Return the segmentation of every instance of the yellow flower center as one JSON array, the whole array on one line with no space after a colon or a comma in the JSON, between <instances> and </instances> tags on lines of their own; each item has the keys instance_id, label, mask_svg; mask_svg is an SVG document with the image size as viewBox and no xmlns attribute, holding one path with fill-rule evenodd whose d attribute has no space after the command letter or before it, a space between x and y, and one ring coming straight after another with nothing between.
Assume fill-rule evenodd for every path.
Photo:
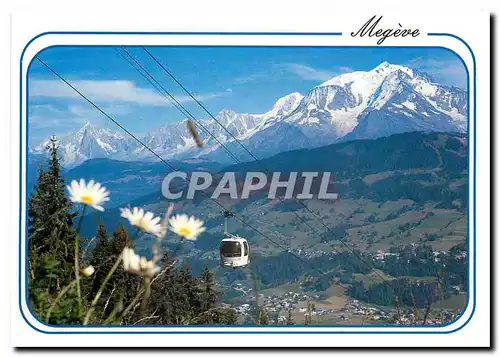
<instances>
[{"instance_id":1,"label":"yellow flower center","mask_svg":"<svg viewBox=\"0 0 500 357\"><path fill-rule=\"evenodd\" d=\"M191 230L189 228L185 227L181 227L179 230L179 235L180 235L184 236L189 235L191 234Z\"/></svg>"},{"instance_id":2,"label":"yellow flower center","mask_svg":"<svg viewBox=\"0 0 500 357\"><path fill-rule=\"evenodd\" d=\"M81 199L82 202L86 204L92 204L93 202L93 201L92 197L88 196L82 196Z\"/></svg>"},{"instance_id":3,"label":"yellow flower center","mask_svg":"<svg viewBox=\"0 0 500 357\"><path fill-rule=\"evenodd\" d=\"M142 230L146 229L145 228L145 225L143 221L142 217L138 217L134 219L133 218L132 225L133 225L137 227Z\"/></svg>"}]
</instances>

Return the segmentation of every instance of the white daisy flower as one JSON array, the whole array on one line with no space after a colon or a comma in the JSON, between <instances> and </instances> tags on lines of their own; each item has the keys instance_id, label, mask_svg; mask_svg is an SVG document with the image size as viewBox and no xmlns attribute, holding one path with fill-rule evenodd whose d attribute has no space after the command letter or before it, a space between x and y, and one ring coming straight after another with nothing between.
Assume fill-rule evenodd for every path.
<instances>
[{"instance_id":1,"label":"white daisy flower","mask_svg":"<svg viewBox=\"0 0 500 357\"><path fill-rule=\"evenodd\" d=\"M109 193L106 188L101 186L101 184L97 183L93 180L90 180L87 185L84 179L80 179L80 181L73 180L67 188L70 194L70 201L77 203L83 203L90 206L99 211L104 211L104 208L100 205L104 202L109 200Z\"/></svg>"},{"instance_id":2,"label":"white daisy flower","mask_svg":"<svg viewBox=\"0 0 500 357\"><path fill-rule=\"evenodd\" d=\"M131 225L138 227L141 231L145 232L150 233L159 237L163 235L163 230L160 223L160 217L154 217L154 214L151 212L144 212L143 208L134 207L132 210L128 208L121 208L121 217L127 219Z\"/></svg>"},{"instance_id":3,"label":"white daisy flower","mask_svg":"<svg viewBox=\"0 0 500 357\"><path fill-rule=\"evenodd\" d=\"M123 255L122 258L123 262L124 270L131 273L138 273L140 269L140 267L139 263L140 259L139 255L135 254L135 253L134 249L126 247L125 247L123 251Z\"/></svg>"},{"instance_id":4,"label":"white daisy flower","mask_svg":"<svg viewBox=\"0 0 500 357\"><path fill-rule=\"evenodd\" d=\"M90 277L95 272L95 268L91 265L90 265L85 268L81 270L82 275L87 276L85 277Z\"/></svg>"},{"instance_id":5,"label":"white daisy flower","mask_svg":"<svg viewBox=\"0 0 500 357\"><path fill-rule=\"evenodd\" d=\"M161 269L152 261L148 261L145 257L141 257L140 259L140 263L141 275L146 275L144 276L152 277L156 275Z\"/></svg>"},{"instance_id":6,"label":"white daisy flower","mask_svg":"<svg viewBox=\"0 0 500 357\"><path fill-rule=\"evenodd\" d=\"M170 225L169 229L180 236L185 238L189 240L196 240L197 236L201 233L207 229L203 225L203 221L199 220L192 216L190 217L184 214L180 215L176 215L169 220Z\"/></svg>"},{"instance_id":7,"label":"white daisy flower","mask_svg":"<svg viewBox=\"0 0 500 357\"><path fill-rule=\"evenodd\" d=\"M153 261L149 261L144 257L139 256L135 253L134 249L126 247L123 252L123 256L122 257L124 270L127 272L143 276L152 277L158 273L160 269Z\"/></svg>"}]
</instances>

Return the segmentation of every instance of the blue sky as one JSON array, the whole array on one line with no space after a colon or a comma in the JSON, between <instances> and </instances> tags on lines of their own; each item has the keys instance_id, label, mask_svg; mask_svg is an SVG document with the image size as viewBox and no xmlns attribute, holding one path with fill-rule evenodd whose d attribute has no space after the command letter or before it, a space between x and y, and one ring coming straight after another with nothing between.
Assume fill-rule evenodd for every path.
<instances>
[{"instance_id":1,"label":"blue sky","mask_svg":"<svg viewBox=\"0 0 500 357\"><path fill-rule=\"evenodd\" d=\"M443 49L396 48L382 47L375 48L245 47L154 47L149 49L177 78L188 89L215 115L220 109L227 108L240 112L261 113L270 110L278 98L293 92L307 93L310 89L334 76L345 72L372 69L383 61L412 67L430 74L438 83L466 88L466 73L459 59L452 53ZM156 92L150 84L118 54L117 47L70 46L49 48L39 54L40 58L95 102L106 112L132 132L142 134L160 125L185 119L183 115ZM74 131L87 122L113 129L117 127L75 93L37 61L33 61L28 74L29 86L29 102L30 144L37 145L39 141L53 134L59 135ZM206 118L207 114L196 105L140 47L128 47L128 51L168 90L197 118Z\"/></svg>"}]
</instances>

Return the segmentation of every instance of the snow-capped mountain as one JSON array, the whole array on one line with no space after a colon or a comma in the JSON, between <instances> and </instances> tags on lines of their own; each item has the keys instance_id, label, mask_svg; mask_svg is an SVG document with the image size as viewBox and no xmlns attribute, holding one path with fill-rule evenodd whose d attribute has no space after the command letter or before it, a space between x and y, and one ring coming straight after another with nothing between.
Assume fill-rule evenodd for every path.
<instances>
[{"instance_id":1,"label":"snow-capped mountain","mask_svg":"<svg viewBox=\"0 0 500 357\"><path fill-rule=\"evenodd\" d=\"M384 62L372 70L346 73L335 77L315 87L303 97L296 96L293 110L279 118L268 118L258 125L257 129L238 139L255 155L260 158L281 152L306 147L316 147L333 143L337 141L380 137L403 132L420 131L465 132L467 128L467 96L465 91L457 88L444 86L437 83L428 75L407 67ZM225 144L232 151L238 149L239 145L230 142ZM212 160L223 150L219 149L211 153ZM249 155L242 153L239 157L245 160L250 159Z\"/></svg>"},{"instance_id":2,"label":"snow-capped mountain","mask_svg":"<svg viewBox=\"0 0 500 357\"><path fill-rule=\"evenodd\" d=\"M88 122L76 132L74 134L58 138L58 143L62 160L64 166L71 167L91 158L126 158L126 153L130 148L130 143L126 133L114 132L108 129L98 127ZM38 146L31 151L35 153L40 153L45 151L49 143L49 140L45 140Z\"/></svg>"},{"instance_id":3,"label":"snow-capped mountain","mask_svg":"<svg viewBox=\"0 0 500 357\"><path fill-rule=\"evenodd\" d=\"M374 138L409 131L463 131L466 125L466 93L456 88L450 88L437 84L427 75L410 68L384 62L370 71L346 73L333 78L314 88L304 99L296 110L285 121L301 127L305 135L312 138L318 138L318 145L344 138Z\"/></svg>"},{"instance_id":4,"label":"snow-capped mountain","mask_svg":"<svg viewBox=\"0 0 500 357\"><path fill-rule=\"evenodd\" d=\"M233 136L241 140L249 137L275 123L295 109L302 97L299 93L293 93L278 100L271 110L262 114L243 114L227 109L221 110L214 119L204 120L199 120L196 124L198 132L204 143L204 149L199 149L187 129L186 121L166 125L152 130L144 140L145 144L164 158L176 157L180 158L208 156L216 161L226 161L231 159L230 155L220 146L234 142ZM151 156L151 152L144 147L139 145L133 152L133 157L147 158ZM230 149L244 152L240 145Z\"/></svg>"},{"instance_id":5,"label":"snow-capped mountain","mask_svg":"<svg viewBox=\"0 0 500 357\"><path fill-rule=\"evenodd\" d=\"M233 162L228 150L240 160L248 161L253 159L232 136L259 158L294 149L308 147L316 147L333 143L337 141L379 137L409 131L436 131L465 132L467 128L467 93L463 90L438 84L431 77L412 68L384 62L372 70L352 72L339 75L313 88L304 96L298 93L292 93L279 99L269 112L258 114L238 113L229 109L222 109L214 118L197 121L198 131L204 142L204 147L199 149L190 135L185 122L170 124L153 129L145 136L140 138L150 149L164 158L206 157L211 160L228 163ZM87 159L101 157L129 160L149 160L154 158L150 151L125 133L114 132L87 124L74 134L60 139L63 150L63 165L73 166ZM34 151L41 151L43 144Z\"/></svg>"}]
</instances>

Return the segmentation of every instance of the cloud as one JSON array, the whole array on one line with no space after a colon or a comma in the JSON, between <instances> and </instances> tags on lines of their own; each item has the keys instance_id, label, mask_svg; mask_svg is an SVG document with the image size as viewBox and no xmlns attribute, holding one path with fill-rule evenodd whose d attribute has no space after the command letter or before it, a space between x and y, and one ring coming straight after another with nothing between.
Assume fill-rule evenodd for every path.
<instances>
[{"instance_id":1,"label":"cloud","mask_svg":"<svg viewBox=\"0 0 500 357\"><path fill-rule=\"evenodd\" d=\"M302 79L306 80L317 81L326 81L338 75L343 73L352 72L352 68L346 66L342 66L338 67L334 70L327 70L315 68L307 65L295 63L287 63L282 65L284 70L297 76Z\"/></svg>"},{"instance_id":2,"label":"cloud","mask_svg":"<svg viewBox=\"0 0 500 357\"><path fill-rule=\"evenodd\" d=\"M87 118L79 117L54 118L41 115L29 115L29 125L37 130L46 129L53 129L59 131L63 127L73 128L78 125L86 123L88 120Z\"/></svg>"},{"instance_id":3,"label":"cloud","mask_svg":"<svg viewBox=\"0 0 500 357\"><path fill-rule=\"evenodd\" d=\"M51 104L38 104L30 103L29 107L30 111L42 111L53 114L56 113L61 113L61 110Z\"/></svg>"},{"instance_id":4,"label":"cloud","mask_svg":"<svg viewBox=\"0 0 500 357\"><path fill-rule=\"evenodd\" d=\"M52 104L46 104L30 103L28 116L29 124L34 130L29 134L34 135L43 135L38 132L48 129L52 133L58 133L62 130L74 129L89 121L95 124L106 126L109 122L99 111L88 103L78 104L71 102L66 105L58 103L58 105ZM103 111L113 116L128 115L131 111L131 106L127 104L106 103L100 106Z\"/></svg>"},{"instance_id":5,"label":"cloud","mask_svg":"<svg viewBox=\"0 0 500 357\"><path fill-rule=\"evenodd\" d=\"M426 57L420 56L412 59L406 63L406 65L428 74L438 82L449 86L453 86L461 88L466 88L466 72L462 63L456 58L444 59L440 59L432 57Z\"/></svg>"},{"instance_id":6,"label":"cloud","mask_svg":"<svg viewBox=\"0 0 500 357\"><path fill-rule=\"evenodd\" d=\"M339 69L340 72L343 73L347 73L355 71L352 69L354 68L352 68L348 66L340 66Z\"/></svg>"},{"instance_id":7,"label":"cloud","mask_svg":"<svg viewBox=\"0 0 500 357\"><path fill-rule=\"evenodd\" d=\"M266 73L261 72L263 73L254 73L249 75L238 77L233 80L233 84L244 84L255 81L264 79L270 76L268 75L270 74Z\"/></svg>"},{"instance_id":8,"label":"cloud","mask_svg":"<svg viewBox=\"0 0 500 357\"><path fill-rule=\"evenodd\" d=\"M325 81L337 75L334 72L320 69L313 68L313 67L301 64L293 63L288 63L283 65L285 70L297 76L302 79L307 80L321 81Z\"/></svg>"},{"instance_id":9,"label":"cloud","mask_svg":"<svg viewBox=\"0 0 500 357\"><path fill-rule=\"evenodd\" d=\"M244 84L256 81L275 81L279 77L275 74L284 74L288 73L304 80L319 81L323 82L337 75L354 71L349 66L341 66L334 69L336 70L330 70L318 69L304 64L294 63L281 63L273 66L272 71L255 73L245 76L238 77L233 80L233 84Z\"/></svg>"},{"instance_id":10,"label":"cloud","mask_svg":"<svg viewBox=\"0 0 500 357\"><path fill-rule=\"evenodd\" d=\"M69 82L79 91L93 101L120 102L131 103L140 105L163 106L173 106L165 97L159 94L152 89L138 87L134 82L127 80L75 80ZM42 97L54 99L73 99L80 98L79 94L77 93L66 84L59 80L32 79L29 83L29 93L31 97L38 98ZM229 94L226 92L218 93L202 93L194 95L199 101L203 101ZM192 98L187 95L173 96L179 103L192 102Z\"/></svg>"},{"instance_id":11,"label":"cloud","mask_svg":"<svg viewBox=\"0 0 500 357\"><path fill-rule=\"evenodd\" d=\"M87 118L92 117L102 117L102 114L95 108L89 104L88 105L70 104L68 107L68 112L73 115L79 117L83 117ZM105 112L110 115L116 116L129 114L131 112L131 108L127 105L113 104L100 108Z\"/></svg>"}]
</instances>

